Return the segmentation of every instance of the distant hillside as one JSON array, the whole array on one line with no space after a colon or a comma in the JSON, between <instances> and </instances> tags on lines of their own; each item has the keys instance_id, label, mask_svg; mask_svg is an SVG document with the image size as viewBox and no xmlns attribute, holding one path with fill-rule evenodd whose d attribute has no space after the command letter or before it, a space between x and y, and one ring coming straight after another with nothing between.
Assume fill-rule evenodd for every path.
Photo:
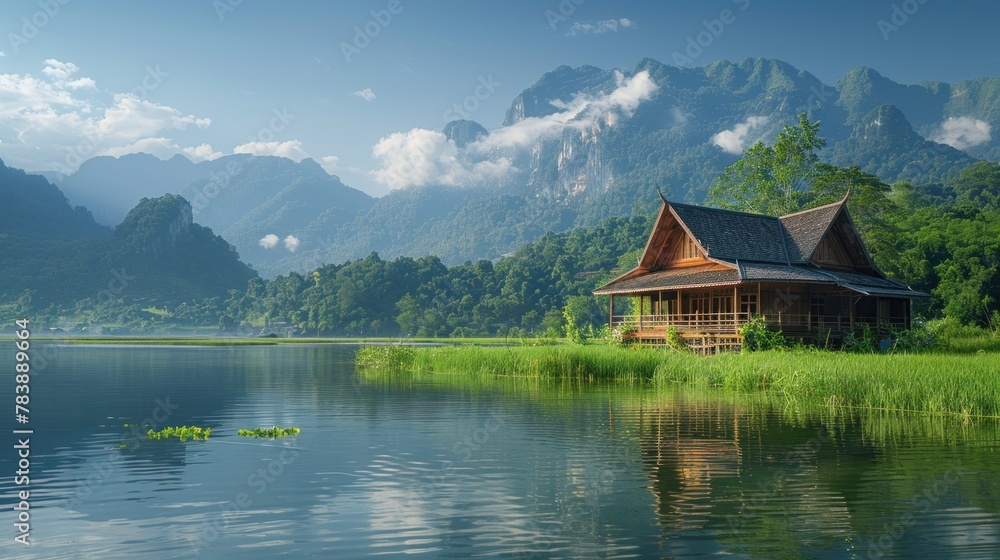
<instances>
[{"instance_id":1,"label":"distant hillside","mask_svg":"<svg viewBox=\"0 0 1000 560\"><path fill-rule=\"evenodd\" d=\"M101 156L86 161L76 173L62 180L61 185L72 202L93 208L96 220L106 225L116 226L142 198L178 194L190 201L197 221L211 228L236 247L242 258L270 276L287 270L276 263L291 254L281 244L266 250L258 242L267 235L300 239L302 252L317 247L320 237L305 232L330 232L342 227L372 206L374 200L365 193L346 186L335 176L330 175L310 158L297 163L286 158L237 154L195 164L181 155L165 160L146 154L131 154L118 157Z\"/></svg>"},{"instance_id":2,"label":"distant hillside","mask_svg":"<svg viewBox=\"0 0 1000 560\"><path fill-rule=\"evenodd\" d=\"M96 223L84 208L71 208L60 190L42 178L0 164L0 196L5 202L0 209L0 303L29 302L34 311L103 305L124 298L151 306L173 304L207 297L224 296L231 289L243 289L256 272L241 262L233 247L209 229L193 223L191 205L181 197L169 195L155 199L143 199L114 231Z\"/></svg>"}]
</instances>

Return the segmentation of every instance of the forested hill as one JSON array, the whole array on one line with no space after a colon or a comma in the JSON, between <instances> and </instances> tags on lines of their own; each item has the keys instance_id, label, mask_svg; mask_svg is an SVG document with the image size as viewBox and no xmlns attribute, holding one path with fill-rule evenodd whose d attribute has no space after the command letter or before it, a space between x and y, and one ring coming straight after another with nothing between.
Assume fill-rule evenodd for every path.
<instances>
[{"instance_id":1,"label":"forested hill","mask_svg":"<svg viewBox=\"0 0 1000 560\"><path fill-rule=\"evenodd\" d=\"M191 205L181 197L169 195L154 199L143 199L115 230L98 225L87 210L81 207L72 208L59 190L43 178L0 165L0 253L0 314L10 317L30 312L54 320L63 315L85 320L97 309L106 311L104 318L114 324L115 309L127 300L142 307L169 306L226 294L230 289L243 288L257 273L240 261L234 249L209 229L193 223Z\"/></svg>"}]
</instances>

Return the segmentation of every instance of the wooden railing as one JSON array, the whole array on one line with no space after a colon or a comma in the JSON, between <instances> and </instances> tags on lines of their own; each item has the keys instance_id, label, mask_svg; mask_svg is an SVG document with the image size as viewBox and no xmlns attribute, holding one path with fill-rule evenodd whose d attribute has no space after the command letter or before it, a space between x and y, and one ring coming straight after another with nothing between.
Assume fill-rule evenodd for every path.
<instances>
[{"instance_id":1,"label":"wooden railing","mask_svg":"<svg viewBox=\"0 0 1000 560\"><path fill-rule=\"evenodd\" d=\"M628 316L615 316L611 317L613 327L626 326L641 332L646 331L664 331L671 326L681 332L735 334L740 326L757 314L731 312L729 313L707 313ZM844 316L778 313L766 316L768 326L792 334L816 329L824 331L846 332L851 330L850 318ZM900 331L905 325L905 317L888 317L879 322L874 319L864 318L855 318L854 325L855 330L867 324L873 329L889 326Z\"/></svg>"}]
</instances>

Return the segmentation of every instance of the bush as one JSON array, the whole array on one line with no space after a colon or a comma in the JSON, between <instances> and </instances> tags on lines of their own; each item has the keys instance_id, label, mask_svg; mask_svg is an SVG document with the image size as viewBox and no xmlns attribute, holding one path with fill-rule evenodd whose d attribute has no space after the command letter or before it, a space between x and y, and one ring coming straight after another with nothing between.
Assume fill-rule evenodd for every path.
<instances>
[{"instance_id":1,"label":"bush","mask_svg":"<svg viewBox=\"0 0 1000 560\"><path fill-rule=\"evenodd\" d=\"M877 332L872 330L868 324L864 324L861 329L856 329L855 331L847 333L844 337L842 348L843 350L853 352L864 352L873 353L878 347L879 342Z\"/></svg>"},{"instance_id":2,"label":"bush","mask_svg":"<svg viewBox=\"0 0 1000 560\"><path fill-rule=\"evenodd\" d=\"M620 325L610 330L610 339L615 345L624 346L631 344L634 340L628 337L637 331L636 327L629 325Z\"/></svg>"},{"instance_id":3,"label":"bush","mask_svg":"<svg viewBox=\"0 0 1000 560\"><path fill-rule=\"evenodd\" d=\"M890 331L893 342L893 348L897 350L917 350L931 348L937 346L939 342L937 334L927 328L927 323L918 317L912 321L910 328L899 331Z\"/></svg>"},{"instance_id":4,"label":"bush","mask_svg":"<svg viewBox=\"0 0 1000 560\"><path fill-rule=\"evenodd\" d=\"M743 351L763 351L770 350L785 349L789 347L788 341L785 338L780 330L775 331L768 328L764 317L760 316L752 318L738 329L738 334L743 337L743 342L742 347Z\"/></svg>"},{"instance_id":5,"label":"bush","mask_svg":"<svg viewBox=\"0 0 1000 560\"><path fill-rule=\"evenodd\" d=\"M667 346L675 350L684 351L690 350L690 348L685 340L681 336L679 331L674 327L668 327L665 339Z\"/></svg>"}]
</instances>

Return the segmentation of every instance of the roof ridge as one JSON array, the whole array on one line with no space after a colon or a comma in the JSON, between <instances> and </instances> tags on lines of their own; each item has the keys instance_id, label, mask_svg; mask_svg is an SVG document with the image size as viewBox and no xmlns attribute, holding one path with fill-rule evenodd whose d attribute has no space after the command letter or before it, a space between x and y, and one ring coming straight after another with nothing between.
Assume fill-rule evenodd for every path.
<instances>
[{"instance_id":1,"label":"roof ridge","mask_svg":"<svg viewBox=\"0 0 1000 560\"><path fill-rule=\"evenodd\" d=\"M754 213L728 209L692 204L673 202L666 202L672 206L683 206L691 208L695 208L701 210L707 210L715 212L722 212L738 214L753 217L779 220L779 217L765 214Z\"/></svg>"},{"instance_id":2,"label":"roof ridge","mask_svg":"<svg viewBox=\"0 0 1000 560\"><path fill-rule=\"evenodd\" d=\"M778 217L779 220L789 217L797 216L803 214L808 213L827 208L844 204L846 202L846 198L835 202L803 210L788 214Z\"/></svg>"}]
</instances>

